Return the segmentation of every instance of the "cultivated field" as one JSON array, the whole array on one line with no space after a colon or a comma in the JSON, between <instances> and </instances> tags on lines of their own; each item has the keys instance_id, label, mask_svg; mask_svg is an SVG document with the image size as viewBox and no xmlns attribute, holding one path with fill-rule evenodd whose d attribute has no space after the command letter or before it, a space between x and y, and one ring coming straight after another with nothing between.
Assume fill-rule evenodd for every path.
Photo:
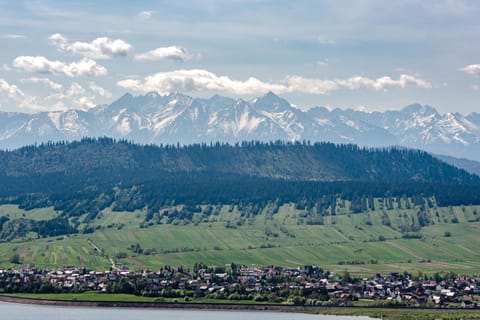
<instances>
[{"instance_id":1,"label":"cultivated field","mask_svg":"<svg viewBox=\"0 0 480 320\"><path fill-rule=\"evenodd\" d=\"M480 206L469 206L441 208L434 206L425 210L430 220L429 224L409 231L404 228L419 225L418 208L404 209L395 206L389 210L383 207L379 199L375 199L375 207L379 209L356 214L348 214L348 203L344 204L345 211L338 210L336 216L323 216L320 224L308 225L310 211L296 209L293 204L281 206L275 214L268 205L258 216L242 216L236 207L226 206L218 207L215 214L207 216L195 216L189 224L179 219L168 225L162 217L145 222L146 211L113 212L109 209L103 211L92 221L82 226L83 230L90 226L91 233L37 239L34 233L8 243L0 243L0 267L13 267L12 256L18 254L23 264L34 264L39 267L53 268L68 265L82 266L101 270L124 265L132 269L157 269L165 265L185 265L190 267L196 262L204 262L210 265L222 266L233 262L242 264L299 266L309 264L318 265L328 270L340 272L346 270L358 274L394 272L431 273L443 271L471 274L480 272L480 218ZM12 205L0 206L0 216L7 216L11 219L25 217L33 219L50 219L57 215L51 208L23 211Z\"/></svg>"}]
</instances>

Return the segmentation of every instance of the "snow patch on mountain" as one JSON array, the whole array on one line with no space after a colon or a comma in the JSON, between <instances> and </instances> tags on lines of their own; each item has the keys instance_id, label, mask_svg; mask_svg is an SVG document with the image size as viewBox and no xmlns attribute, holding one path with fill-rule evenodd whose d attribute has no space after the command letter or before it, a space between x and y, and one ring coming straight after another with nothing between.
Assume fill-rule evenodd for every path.
<instances>
[{"instance_id":1,"label":"snow patch on mountain","mask_svg":"<svg viewBox=\"0 0 480 320\"><path fill-rule=\"evenodd\" d=\"M397 111L369 112L362 110L315 107L303 111L271 92L250 101L238 100L217 95L207 99L193 98L177 92L163 95L153 92L142 96L134 96L127 93L111 104L98 106L87 111L73 110L32 114L10 113L0 112L0 148L14 148L29 144L51 141L74 140L87 136L97 137L104 136L123 138L140 143L166 144L179 142L183 144L221 141L233 143L245 140L261 140L265 141L290 140L330 141L336 143L353 143L361 145L378 147L396 145L427 150L435 153L480 160L480 113L473 113L466 116L458 113L439 114L435 108L426 105L414 104Z\"/></svg>"}]
</instances>

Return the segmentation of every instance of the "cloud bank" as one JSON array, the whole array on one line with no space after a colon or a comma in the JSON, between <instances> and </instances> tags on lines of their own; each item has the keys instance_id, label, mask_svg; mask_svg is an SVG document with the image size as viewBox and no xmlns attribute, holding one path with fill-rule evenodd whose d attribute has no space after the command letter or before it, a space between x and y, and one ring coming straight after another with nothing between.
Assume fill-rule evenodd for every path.
<instances>
[{"instance_id":1,"label":"cloud bank","mask_svg":"<svg viewBox=\"0 0 480 320\"><path fill-rule=\"evenodd\" d=\"M94 93L103 97L109 98L112 96L111 92L110 92L104 88L99 86L93 82L89 82L89 89Z\"/></svg>"},{"instance_id":2,"label":"cloud bank","mask_svg":"<svg viewBox=\"0 0 480 320\"><path fill-rule=\"evenodd\" d=\"M107 70L104 66L99 65L93 60L85 58L77 62L67 63L49 60L42 56L20 56L15 58L12 65L17 68L27 72L36 73L42 73L60 75L65 75L69 77L86 76L102 76L107 74Z\"/></svg>"},{"instance_id":3,"label":"cloud bank","mask_svg":"<svg viewBox=\"0 0 480 320\"><path fill-rule=\"evenodd\" d=\"M62 85L51 80L47 78L43 78L31 77L32 78L28 78L20 79L21 84L22 83L27 83L42 84L47 86L54 90L60 90L64 87Z\"/></svg>"},{"instance_id":4,"label":"cloud bank","mask_svg":"<svg viewBox=\"0 0 480 320\"><path fill-rule=\"evenodd\" d=\"M144 93L154 91L162 93L166 93L174 91L186 92L199 91L221 91L239 95L246 94L256 94L271 91L278 93L303 93L324 95L336 90L345 89L356 90L364 88L379 91L397 87L402 88L411 85L423 88L431 88L431 84L423 79L409 75L403 74L397 79L393 79L389 76L385 76L375 79L359 76L343 79L326 80L296 76L290 76L278 83L270 83L251 77L244 81L232 79L226 76L219 76L206 70L192 69L194 70L179 70L168 72L162 72L151 75L141 79L127 79L116 82L118 86L132 91Z\"/></svg>"},{"instance_id":5,"label":"cloud bank","mask_svg":"<svg viewBox=\"0 0 480 320\"><path fill-rule=\"evenodd\" d=\"M4 79L0 78L0 93L5 93L8 97L8 98L16 100L17 99L24 97L24 93L15 85L10 84Z\"/></svg>"},{"instance_id":6,"label":"cloud bank","mask_svg":"<svg viewBox=\"0 0 480 320\"><path fill-rule=\"evenodd\" d=\"M287 81L286 92L295 92L324 95L329 93L329 92L341 89L357 90L362 88L374 90L376 91L387 90L394 87L405 88L408 84L422 88L431 88L431 84L425 80L409 75L403 74L397 79L393 79L389 76L385 76L375 79L359 76L355 76L345 79L326 80L309 78L298 76L293 76L287 77Z\"/></svg>"},{"instance_id":7,"label":"cloud bank","mask_svg":"<svg viewBox=\"0 0 480 320\"><path fill-rule=\"evenodd\" d=\"M184 92L197 91L219 91L230 92L236 94L249 94L254 92L279 91L285 90L282 85L269 84L261 81L255 78L250 78L245 81L241 81L233 80L225 76L218 76L206 70L192 69L194 70L180 70L169 72L163 72L148 76L142 80L134 79L128 79L116 82L119 86L130 90L144 93L154 91L165 93L176 91Z\"/></svg>"}]
</instances>

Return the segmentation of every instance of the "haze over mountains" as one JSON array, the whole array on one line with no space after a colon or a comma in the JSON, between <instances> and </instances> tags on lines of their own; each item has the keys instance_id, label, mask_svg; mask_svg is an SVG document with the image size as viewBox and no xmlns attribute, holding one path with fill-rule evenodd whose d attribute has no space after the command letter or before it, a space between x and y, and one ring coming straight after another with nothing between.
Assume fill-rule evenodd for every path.
<instances>
[{"instance_id":1,"label":"haze over mountains","mask_svg":"<svg viewBox=\"0 0 480 320\"><path fill-rule=\"evenodd\" d=\"M84 137L96 137L105 136L130 140L137 143L160 144L186 144L215 141L234 142L254 140L267 141L281 140L290 141L294 140L327 141L338 143L351 143L374 147L395 145L421 149L437 154L480 160L480 113L465 115L458 113L439 114L434 107L415 104L398 111L368 112L317 107L304 111L294 107L287 101L271 93L250 101L232 99L216 95L209 99L194 98L176 92L163 96L156 93L150 93L143 96L133 96L128 93L109 105L98 106L87 111L74 110L47 112L32 114L0 112L0 149L12 149L25 145L49 141L78 140Z\"/></svg>"}]
</instances>

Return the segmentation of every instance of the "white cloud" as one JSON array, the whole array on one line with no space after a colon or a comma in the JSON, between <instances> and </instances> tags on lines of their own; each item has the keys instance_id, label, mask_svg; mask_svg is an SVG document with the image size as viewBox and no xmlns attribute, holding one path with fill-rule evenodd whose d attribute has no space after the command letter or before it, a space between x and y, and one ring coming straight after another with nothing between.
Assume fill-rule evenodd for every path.
<instances>
[{"instance_id":1,"label":"white cloud","mask_svg":"<svg viewBox=\"0 0 480 320\"><path fill-rule=\"evenodd\" d=\"M107 70L104 66L99 65L93 60L85 58L77 62L67 63L49 60L41 56L20 56L14 59L13 64L14 67L29 72L44 73L60 75L65 75L71 77L84 76L101 76L107 74Z\"/></svg>"},{"instance_id":2,"label":"white cloud","mask_svg":"<svg viewBox=\"0 0 480 320\"><path fill-rule=\"evenodd\" d=\"M50 42L61 52L66 52L94 59L109 59L114 57L125 56L134 48L126 42L120 39L113 40L107 37L100 37L90 42L82 42L78 41L74 42L69 42L67 38L57 32L49 37Z\"/></svg>"},{"instance_id":3,"label":"white cloud","mask_svg":"<svg viewBox=\"0 0 480 320\"><path fill-rule=\"evenodd\" d=\"M316 65L322 67L328 67L329 65L329 60L327 59L322 59L324 60L320 60L316 61Z\"/></svg>"},{"instance_id":4,"label":"white cloud","mask_svg":"<svg viewBox=\"0 0 480 320\"><path fill-rule=\"evenodd\" d=\"M339 86L335 81L331 80L324 80L320 79L306 78L299 76L290 76L286 78L287 86L285 91L292 92L299 92L313 94L318 94L322 95L326 94L331 91L338 90Z\"/></svg>"},{"instance_id":5,"label":"white cloud","mask_svg":"<svg viewBox=\"0 0 480 320\"><path fill-rule=\"evenodd\" d=\"M371 113L372 111L372 109L366 106L362 105L357 105L352 108L353 110L362 112L367 113Z\"/></svg>"},{"instance_id":6,"label":"white cloud","mask_svg":"<svg viewBox=\"0 0 480 320\"><path fill-rule=\"evenodd\" d=\"M42 78L33 77L29 78L25 78L20 80L21 83L28 83L43 84L53 89L54 90L60 90L64 87L62 85L51 80L47 78Z\"/></svg>"},{"instance_id":7,"label":"white cloud","mask_svg":"<svg viewBox=\"0 0 480 320\"><path fill-rule=\"evenodd\" d=\"M243 94L260 93L269 91L282 92L286 91L283 85L270 84L263 82L255 78L250 78L245 81L241 81L233 80L225 76L218 76L206 70L194 70L180 70L169 72L162 72L144 78L143 80L131 79L122 80L117 82L119 86L133 91L142 92L147 92L156 91L162 93L166 93L176 91L186 92L195 91L218 91L229 92L235 94Z\"/></svg>"},{"instance_id":8,"label":"white cloud","mask_svg":"<svg viewBox=\"0 0 480 320\"><path fill-rule=\"evenodd\" d=\"M180 61L184 61L189 60L191 56L184 47L177 46L170 46L166 47L162 47L143 53L135 55L134 58L135 60L144 61L154 61L166 59L176 60Z\"/></svg>"},{"instance_id":9,"label":"white cloud","mask_svg":"<svg viewBox=\"0 0 480 320\"><path fill-rule=\"evenodd\" d=\"M480 64L472 64L460 69L462 71L468 74L470 74L476 76L480 76Z\"/></svg>"},{"instance_id":10,"label":"white cloud","mask_svg":"<svg viewBox=\"0 0 480 320\"><path fill-rule=\"evenodd\" d=\"M0 78L0 93L4 93L6 94L8 98L16 100L23 98L26 95L15 85L10 84L4 79Z\"/></svg>"},{"instance_id":11,"label":"white cloud","mask_svg":"<svg viewBox=\"0 0 480 320\"><path fill-rule=\"evenodd\" d=\"M357 76L345 79L326 80L311 78L306 78L299 76L290 76L280 83L268 83L252 77L244 81L238 80L234 80L226 76L218 76L206 70L179 70L169 72L162 72L140 79L127 79L116 82L119 86L129 90L146 93L147 92L156 91L162 93L177 91L189 92L190 91L222 91L240 95L243 94L251 94L264 93L270 91L281 93L292 92L323 95L336 90L343 89L355 90L364 88L374 90L386 90L393 87L405 88L408 84L423 88L429 88L432 86L427 81L410 75L401 75L397 80L386 76L375 79Z\"/></svg>"},{"instance_id":12,"label":"white cloud","mask_svg":"<svg viewBox=\"0 0 480 320\"><path fill-rule=\"evenodd\" d=\"M111 94L104 89L98 86L93 82L89 82L88 88L83 86L76 82L72 82L69 86L60 91L44 97L37 96L33 97L25 97L25 99L18 105L26 110L35 111L53 111L74 109L83 110L87 110L97 105L97 99L99 95L109 97Z\"/></svg>"},{"instance_id":13,"label":"white cloud","mask_svg":"<svg viewBox=\"0 0 480 320\"><path fill-rule=\"evenodd\" d=\"M332 45L336 44L336 41L325 37L321 35L320 34L317 38L317 40L320 44L325 45Z\"/></svg>"},{"instance_id":14,"label":"white cloud","mask_svg":"<svg viewBox=\"0 0 480 320\"><path fill-rule=\"evenodd\" d=\"M86 91L85 90L81 85L75 82L73 82L70 87L66 90L66 95L70 97L76 96L80 95L85 94Z\"/></svg>"},{"instance_id":15,"label":"white cloud","mask_svg":"<svg viewBox=\"0 0 480 320\"><path fill-rule=\"evenodd\" d=\"M91 91L103 97L109 98L113 95L109 91L99 86L93 82L89 82L89 87Z\"/></svg>"},{"instance_id":16,"label":"white cloud","mask_svg":"<svg viewBox=\"0 0 480 320\"><path fill-rule=\"evenodd\" d=\"M10 84L4 79L0 78L0 107L7 106L14 110L21 108L25 110L39 110L43 107L38 106L37 99L38 98L30 96L26 94L20 89L15 85Z\"/></svg>"},{"instance_id":17,"label":"white cloud","mask_svg":"<svg viewBox=\"0 0 480 320\"><path fill-rule=\"evenodd\" d=\"M306 78L299 76L293 76L287 77L287 92L297 92L313 94L327 94L332 91L338 90L343 88L353 90L357 90L363 88L375 90L388 90L389 88L396 87L404 88L409 84L423 88L431 88L431 84L423 79L414 77L414 76L402 74L397 80L388 76L384 76L376 79L372 79L360 76L356 76L345 79L326 80L310 78Z\"/></svg>"},{"instance_id":18,"label":"white cloud","mask_svg":"<svg viewBox=\"0 0 480 320\"><path fill-rule=\"evenodd\" d=\"M335 80L341 86L353 90L361 88L366 88L376 90L386 90L391 87L399 87L404 88L409 84L417 86L423 88L431 88L431 84L424 80L410 75L402 74L397 81L388 76L384 76L376 79L372 79L360 76L356 76L343 80Z\"/></svg>"},{"instance_id":19,"label":"white cloud","mask_svg":"<svg viewBox=\"0 0 480 320\"><path fill-rule=\"evenodd\" d=\"M97 97L102 96L109 97L111 94L91 81L88 88L84 87L75 81L65 88L59 88L55 82L45 78L33 78L21 79L21 83L42 83L57 88L56 92L46 96L36 95L33 96L23 92L15 85L10 84L5 80L0 77L0 107L5 106L17 111L21 109L22 111L27 112L52 111L74 109L87 110L97 105Z\"/></svg>"},{"instance_id":20,"label":"white cloud","mask_svg":"<svg viewBox=\"0 0 480 320\"><path fill-rule=\"evenodd\" d=\"M152 16L152 11L141 11L141 12L137 14L137 18L138 17L145 20L149 20Z\"/></svg>"},{"instance_id":21,"label":"white cloud","mask_svg":"<svg viewBox=\"0 0 480 320\"><path fill-rule=\"evenodd\" d=\"M46 97L43 104L50 107L43 107L43 109L56 110L65 110L74 108L75 109L86 110L91 108L95 106L94 100L95 96L88 93L86 89L76 82L74 82L62 92L55 94L50 95Z\"/></svg>"},{"instance_id":22,"label":"white cloud","mask_svg":"<svg viewBox=\"0 0 480 320\"><path fill-rule=\"evenodd\" d=\"M51 44L62 50L65 50L68 43L68 39L59 33L55 33L57 34L52 34L48 39L50 40Z\"/></svg>"}]
</instances>

